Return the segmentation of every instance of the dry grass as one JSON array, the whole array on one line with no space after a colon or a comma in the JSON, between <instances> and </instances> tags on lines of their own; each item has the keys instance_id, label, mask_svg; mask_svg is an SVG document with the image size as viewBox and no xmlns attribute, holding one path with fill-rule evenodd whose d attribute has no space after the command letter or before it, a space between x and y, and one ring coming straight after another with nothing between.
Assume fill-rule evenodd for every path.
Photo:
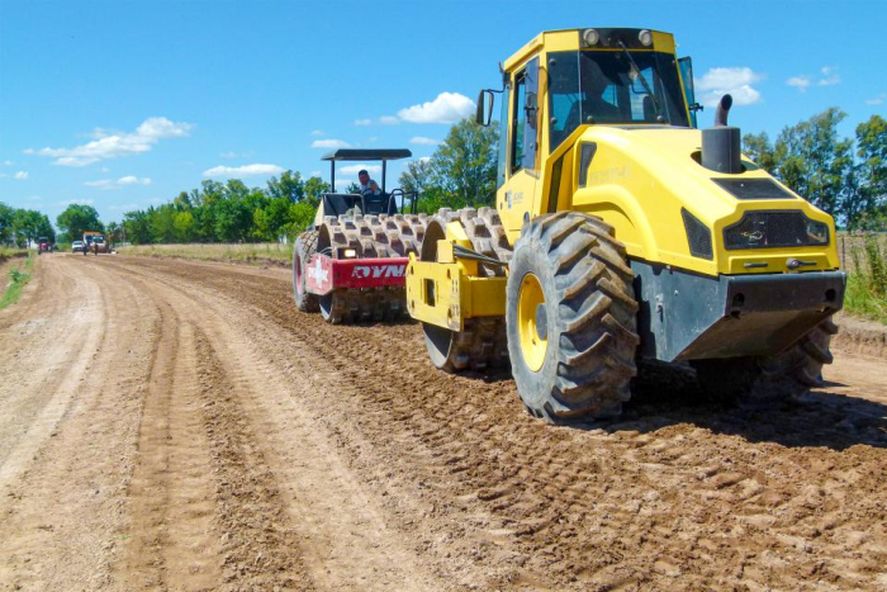
<instances>
[{"instance_id":1,"label":"dry grass","mask_svg":"<svg viewBox=\"0 0 887 592\"><path fill-rule=\"evenodd\" d=\"M0 246L0 261L13 257L19 257L27 255L28 251L25 249L21 249L14 247Z\"/></svg>"},{"instance_id":2,"label":"dry grass","mask_svg":"<svg viewBox=\"0 0 887 592\"><path fill-rule=\"evenodd\" d=\"M127 246L118 248L118 252L123 255L129 255L159 257L168 257L212 261L234 262L262 264L289 265L292 254L292 245L277 243L207 244L198 243L182 244L140 245Z\"/></svg>"}]
</instances>

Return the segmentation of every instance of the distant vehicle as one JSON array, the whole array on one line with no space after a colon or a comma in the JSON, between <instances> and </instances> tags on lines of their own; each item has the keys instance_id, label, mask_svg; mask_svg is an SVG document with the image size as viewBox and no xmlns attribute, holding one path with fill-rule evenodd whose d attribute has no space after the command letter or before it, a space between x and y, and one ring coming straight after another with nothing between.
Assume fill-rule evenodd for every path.
<instances>
[{"instance_id":1,"label":"distant vehicle","mask_svg":"<svg viewBox=\"0 0 887 592\"><path fill-rule=\"evenodd\" d=\"M38 240L38 254L46 252L51 252L54 246L48 237L39 237Z\"/></svg>"},{"instance_id":2,"label":"distant vehicle","mask_svg":"<svg viewBox=\"0 0 887 592\"><path fill-rule=\"evenodd\" d=\"M83 241L79 240L72 241L71 249L72 253L85 252L85 245Z\"/></svg>"},{"instance_id":3,"label":"distant vehicle","mask_svg":"<svg viewBox=\"0 0 887 592\"><path fill-rule=\"evenodd\" d=\"M109 247L102 233L95 231L85 231L83 234L84 252L83 250L84 255L90 252L92 252L97 255L99 253L109 253Z\"/></svg>"}]
</instances>

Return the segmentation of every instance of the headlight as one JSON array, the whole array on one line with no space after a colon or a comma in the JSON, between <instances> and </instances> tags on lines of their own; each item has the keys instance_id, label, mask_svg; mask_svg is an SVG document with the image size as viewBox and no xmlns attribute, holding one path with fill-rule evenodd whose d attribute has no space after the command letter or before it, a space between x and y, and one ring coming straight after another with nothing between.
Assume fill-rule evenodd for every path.
<instances>
[{"instance_id":1,"label":"headlight","mask_svg":"<svg viewBox=\"0 0 887 592\"><path fill-rule=\"evenodd\" d=\"M344 258L353 258L357 257L357 253L355 249L349 248L348 248L343 251L343 254Z\"/></svg>"},{"instance_id":2,"label":"headlight","mask_svg":"<svg viewBox=\"0 0 887 592\"><path fill-rule=\"evenodd\" d=\"M600 39L600 36L597 30L593 29L587 29L583 31L582 36L583 41L589 46L593 46L597 45Z\"/></svg>"},{"instance_id":3,"label":"headlight","mask_svg":"<svg viewBox=\"0 0 887 592\"><path fill-rule=\"evenodd\" d=\"M705 259L711 260L713 256L711 233L710 229L702 222L685 209L682 208L681 212L689 245L691 255Z\"/></svg>"},{"instance_id":4,"label":"headlight","mask_svg":"<svg viewBox=\"0 0 887 592\"><path fill-rule=\"evenodd\" d=\"M643 46L648 47L652 45L653 41L652 35L651 31L644 29L639 32L638 37L639 41Z\"/></svg>"},{"instance_id":5,"label":"headlight","mask_svg":"<svg viewBox=\"0 0 887 592\"><path fill-rule=\"evenodd\" d=\"M829 229L827 224L808 218L802 211L757 211L746 213L739 222L724 229L725 249L745 249L827 245L829 241Z\"/></svg>"}]
</instances>

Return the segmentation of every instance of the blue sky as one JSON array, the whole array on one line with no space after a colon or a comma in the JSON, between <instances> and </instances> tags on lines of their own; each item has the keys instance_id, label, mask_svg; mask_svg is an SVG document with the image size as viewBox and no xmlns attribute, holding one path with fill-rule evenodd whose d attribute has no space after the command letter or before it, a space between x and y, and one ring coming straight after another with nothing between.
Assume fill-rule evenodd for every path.
<instances>
[{"instance_id":1,"label":"blue sky","mask_svg":"<svg viewBox=\"0 0 887 592\"><path fill-rule=\"evenodd\" d=\"M781 128L835 105L849 113L841 132L851 134L856 124L874 113L887 113L887 45L883 38L887 17L887 1L770 2L599 2L446 2L260 2L18 2L0 0L0 202L45 211L53 221L69 202L92 203L105 221L120 219L126 210L164 202L208 178L240 177L250 185L263 185L269 174L288 167L307 175L328 170L319 157L338 142L357 147L410 147L417 157L430 155L453 119L469 111L478 88L498 85L498 63L541 30L593 26L637 26L674 32L682 55L693 55L700 95L712 96L729 89L737 100L730 120L747 131L766 131L774 137ZM706 110L700 122L708 124L714 110Z\"/></svg>"}]
</instances>

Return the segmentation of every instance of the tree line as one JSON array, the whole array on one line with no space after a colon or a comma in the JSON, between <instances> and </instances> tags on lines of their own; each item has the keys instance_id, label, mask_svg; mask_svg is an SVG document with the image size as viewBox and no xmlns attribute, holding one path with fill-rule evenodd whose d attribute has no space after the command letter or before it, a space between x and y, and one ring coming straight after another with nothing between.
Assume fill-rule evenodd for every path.
<instances>
[{"instance_id":1,"label":"tree line","mask_svg":"<svg viewBox=\"0 0 887 592\"><path fill-rule=\"evenodd\" d=\"M235 178L224 183L206 179L199 188L181 192L166 204L127 212L121 224L102 224L94 207L74 203L56 218L61 241L79 238L84 230L105 230L113 241L125 240L136 244L202 242L256 242L292 239L312 222L322 194L330 190L328 183L316 176L305 178L298 172L289 170L267 181L265 187L250 187ZM848 229L887 230L887 120L876 114L858 125L852 138L841 138L836 127L847 115L837 108L831 108L804 121L784 128L772 142L766 133L744 135L744 150L755 162L817 206L835 216L840 226ZM494 204L497 169L497 129L480 126L468 119L455 124L430 158L410 161L398 180L403 190L419 192L418 211L433 213L440 209ZM23 244L40 236L54 237L55 232L46 216L32 210L19 210L0 204L0 244ZM354 183L345 191L356 191Z\"/></svg>"},{"instance_id":2,"label":"tree line","mask_svg":"<svg viewBox=\"0 0 887 592\"><path fill-rule=\"evenodd\" d=\"M13 208L0 201L0 245L10 245L22 248L42 237L46 237L53 241L55 240L55 231L47 216L35 210Z\"/></svg>"},{"instance_id":3,"label":"tree line","mask_svg":"<svg viewBox=\"0 0 887 592\"><path fill-rule=\"evenodd\" d=\"M323 193L330 191L329 184L315 175L306 179L299 173L289 170L268 181L265 187L249 187L240 180L232 179L224 183L206 179L199 188L181 192L167 204L125 213L121 229L127 241L138 244L157 243L277 241L285 237L292 239L311 224ZM420 211L431 213L446 205L458 207L492 202L495 191L496 148L497 134L495 129L481 127L468 119L453 126L431 158L411 161L400 178L400 185L407 192L416 191L421 195L417 205ZM357 192L357 185L352 183L347 192Z\"/></svg>"}]
</instances>

